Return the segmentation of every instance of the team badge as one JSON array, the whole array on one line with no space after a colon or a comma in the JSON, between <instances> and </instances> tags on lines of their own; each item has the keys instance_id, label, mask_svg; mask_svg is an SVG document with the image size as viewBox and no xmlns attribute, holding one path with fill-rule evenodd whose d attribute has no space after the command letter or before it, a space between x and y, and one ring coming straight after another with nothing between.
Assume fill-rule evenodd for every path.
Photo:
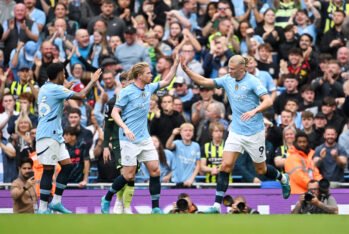
<instances>
[{"instance_id":1,"label":"team badge","mask_svg":"<svg viewBox=\"0 0 349 234\"><path fill-rule=\"evenodd\" d=\"M238 90L239 87L238 84L235 84L235 90Z\"/></svg>"}]
</instances>

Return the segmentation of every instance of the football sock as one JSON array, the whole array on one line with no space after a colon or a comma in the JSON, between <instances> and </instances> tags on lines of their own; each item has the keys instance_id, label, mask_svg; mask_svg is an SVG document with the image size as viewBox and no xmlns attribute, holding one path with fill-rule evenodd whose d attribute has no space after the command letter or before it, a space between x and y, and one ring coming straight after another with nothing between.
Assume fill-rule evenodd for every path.
<instances>
[{"instance_id":1,"label":"football sock","mask_svg":"<svg viewBox=\"0 0 349 234\"><path fill-rule=\"evenodd\" d=\"M105 197L105 200L110 201L112 200L113 195L119 191L127 184L127 180L122 176L124 175L119 175L114 181L111 187L108 191Z\"/></svg>"},{"instance_id":2,"label":"football sock","mask_svg":"<svg viewBox=\"0 0 349 234\"><path fill-rule=\"evenodd\" d=\"M122 203L123 203L123 197L125 190L126 186L124 186L121 190L116 193L117 198L117 202Z\"/></svg>"},{"instance_id":3,"label":"football sock","mask_svg":"<svg viewBox=\"0 0 349 234\"><path fill-rule=\"evenodd\" d=\"M224 195L227 190L229 183L229 173L220 171L222 172L219 172L217 181L216 192L215 203L217 203L221 204L223 200Z\"/></svg>"},{"instance_id":4,"label":"football sock","mask_svg":"<svg viewBox=\"0 0 349 234\"><path fill-rule=\"evenodd\" d=\"M278 180L282 182L282 183L286 183L287 182L285 177L274 167L271 165L267 164L267 169L265 175L268 178L274 180Z\"/></svg>"},{"instance_id":5,"label":"football sock","mask_svg":"<svg viewBox=\"0 0 349 234\"><path fill-rule=\"evenodd\" d=\"M47 205L50 197L52 186L52 179L54 172L54 170L46 170L44 169L40 183L40 200L39 209L42 210L47 210Z\"/></svg>"},{"instance_id":6,"label":"football sock","mask_svg":"<svg viewBox=\"0 0 349 234\"><path fill-rule=\"evenodd\" d=\"M151 196L152 204L152 208L156 208L159 207L159 203L161 188L160 180L160 176L155 176L157 177L150 177L149 188L149 189Z\"/></svg>"},{"instance_id":7,"label":"football sock","mask_svg":"<svg viewBox=\"0 0 349 234\"><path fill-rule=\"evenodd\" d=\"M74 166L71 164L66 164L68 165L63 165L61 166L61 170L56 180L56 185L55 196L56 196L55 201L59 201L60 203L60 197L59 199L56 195L61 196L62 196L64 189L65 189L69 179L70 174Z\"/></svg>"},{"instance_id":8,"label":"football sock","mask_svg":"<svg viewBox=\"0 0 349 234\"><path fill-rule=\"evenodd\" d=\"M134 186L134 181L130 181L125 187L125 189L123 195L123 199L122 199L124 204L124 208L129 208L131 204L135 189Z\"/></svg>"}]
</instances>

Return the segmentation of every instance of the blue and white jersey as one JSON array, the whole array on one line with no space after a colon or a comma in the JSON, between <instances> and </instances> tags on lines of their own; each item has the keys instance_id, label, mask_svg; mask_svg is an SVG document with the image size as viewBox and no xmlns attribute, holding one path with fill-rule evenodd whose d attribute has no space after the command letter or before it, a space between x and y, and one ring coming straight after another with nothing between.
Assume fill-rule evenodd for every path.
<instances>
[{"instance_id":1,"label":"blue and white jersey","mask_svg":"<svg viewBox=\"0 0 349 234\"><path fill-rule=\"evenodd\" d=\"M255 134L264 130L264 126L263 117L262 113L258 113L247 121L241 121L241 115L256 108L260 103L260 97L268 93L265 87L264 87L259 79L249 73L246 73L243 79L239 81L237 81L228 74L222 77L214 79L215 85L220 88L224 88L227 94L232 111L232 121L230 125L230 131L240 135L250 136Z\"/></svg>"},{"instance_id":2,"label":"blue and white jersey","mask_svg":"<svg viewBox=\"0 0 349 234\"><path fill-rule=\"evenodd\" d=\"M62 123L61 123L63 112L64 100L70 98L74 93L74 92L64 87L65 86L55 84L50 82L46 82L40 89L38 96L38 110L39 120L37 128L36 139L37 140L44 138L52 138L60 143L64 143L63 134Z\"/></svg>"},{"instance_id":3,"label":"blue and white jersey","mask_svg":"<svg viewBox=\"0 0 349 234\"><path fill-rule=\"evenodd\" d=\"M152 83L145 86L144 89L141 89L134 84L131 84L121 90L120 94L115 104L115 106L122 110L121 117L124 122L130 130L134 133L135 137L135 141L132 143L138 143L146 139L150 138L148 130L148 124L147 115L149 111L150 107L150 99L152 94L158 90L160 86L158 81L157 83ZM120 141L129 141L129 139L125 136L122 128L120 128L119 133L119 137Z\"/></svg>"},{"instance_id":4,"label":"blue and white jersey","mask_svg":"<svg viewBox=\"0 0 349 234\"><path fill-rule=\"evenodd\" d=\"M172 174L172 182L176 183L180 183L184 182L189 179L192 175L195 169L197 161L201 160L200 159L200 148L199 144L195 142L191 142L191 144L189 145L185 145L182 140L175 140L173 143L176 145L174 152L173 150L174 156L174 168Z\"/></svg>"},{"instance_id":5,"label":"blue and white jersey","mask_svg":"<svg viewBox=\"0 0 349 234\"><path fill-rule=\"evenodd\" d=\"M271 75L267 72L266 71L262 71L256 68L255 76L258 78L267 90L269 94L274 91L276 91L276 86Z\"/></svg>"}]
</instances>

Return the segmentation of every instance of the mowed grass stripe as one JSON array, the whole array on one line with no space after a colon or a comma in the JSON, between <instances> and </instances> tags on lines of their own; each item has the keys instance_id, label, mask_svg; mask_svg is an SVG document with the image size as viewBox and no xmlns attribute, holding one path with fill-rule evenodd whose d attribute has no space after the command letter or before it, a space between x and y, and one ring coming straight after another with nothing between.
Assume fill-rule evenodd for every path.
<instances>
[{"instance_id":1,"label":"mowed grass stripe","mask_svg":"<svg viewBox=\"0 0 349 234\"><path fill-rule=\"evenodd\" d=\"M349 221L349 216L313 215L211 215L201 215L196 215L0 215L0 234L7 234L27 233L64 234L72 233L77 234L98 234L119 233L126 234L130 233L175 234L187 233L191 234L202 233L210 233L214 234L233 233L279 234L290 233L294 234L303 233L311 234L314 233L322 233L331 234L348 233Z\"/></svg>"}]
</instances>

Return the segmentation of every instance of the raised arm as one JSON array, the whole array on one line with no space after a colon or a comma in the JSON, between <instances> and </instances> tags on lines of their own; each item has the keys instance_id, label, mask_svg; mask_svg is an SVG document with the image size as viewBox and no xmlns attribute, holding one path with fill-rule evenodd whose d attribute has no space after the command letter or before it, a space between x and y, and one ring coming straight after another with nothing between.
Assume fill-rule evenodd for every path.
<instances>
[{"instance_id":1,"label":"raised arm","mask_svg":"<svg viewBox=\"0 0 349 234\"><path fill-rule=\"evenodd\" d=\"M91 80L88 84L83 90L78 93L74 93L71 99L80 99L80 100L85 98L87 94L95 84L98 80L102 72L101 68L100 68L92 75Z\"/></svg>"},{"instance_id":2,"label":"raised arm","mask_svg":"<svg viewBox=\"0 0 349 234\"><path fill-rule=\"evenodd\" d=\"M206 78L190 70L187 65L184 57L181 57L180 60L183 71L189 76L191 80L192 80L197 84L206 87L215 87L215 84L213 80L211 79Z\"/></svg>"},{"instance_id":3,"label":"raised arm","mask_svg":"<svg viewBox=\"0 0 349 234\"><path fill-rule=\"evenodd\" d=\"M178 54L175 59L174 63L171 68L169 72L164 78L164 79L160 81L160 89L165 87L169 85L174 77L176 73L179 62Z\"/></svg>"}]
</instances>

